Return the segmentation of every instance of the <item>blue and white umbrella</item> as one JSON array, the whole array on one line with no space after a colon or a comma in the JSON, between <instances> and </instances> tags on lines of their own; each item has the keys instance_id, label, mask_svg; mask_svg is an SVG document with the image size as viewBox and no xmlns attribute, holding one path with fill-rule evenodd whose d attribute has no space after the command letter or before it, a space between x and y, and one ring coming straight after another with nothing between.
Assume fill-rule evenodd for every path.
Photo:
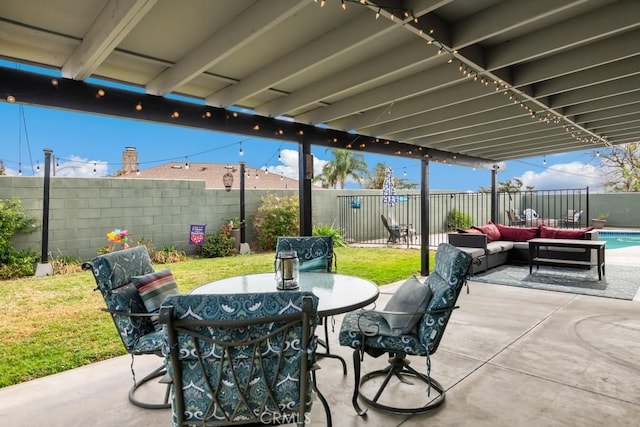
<instances>
[{"instance_id":1,"label":"blue and white umbrella","mask_svg":"<svg viewBox=\"0 0 640 427\"><path fill-rule=\"evenodd\" d=\"M391 167L387 167L385 171L385 177L383 183L382 192L383 196L382 200L384 204L392 208L397 202L396 192L394 182L393 171Z\"/></svg>"}]
</instances>

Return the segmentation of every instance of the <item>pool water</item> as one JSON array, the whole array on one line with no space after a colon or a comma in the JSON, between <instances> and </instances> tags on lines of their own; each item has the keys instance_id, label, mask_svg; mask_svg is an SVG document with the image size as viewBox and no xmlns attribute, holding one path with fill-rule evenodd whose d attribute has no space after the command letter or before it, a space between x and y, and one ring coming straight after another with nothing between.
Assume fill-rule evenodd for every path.
<instances>
[{"instance_id":1,"label":"pool water","mask_svg":"<svg viewBox=\"0 0 640 427\"><path fill-rule=\"evenodd\" d=\"M621 231L599 231L599 240L603 240L607 242L606 245L606 249L616 249L625 248L633 246L640 246L640 232L636 232L630 231L631 232Z\"/></svg>"}]
</instances>

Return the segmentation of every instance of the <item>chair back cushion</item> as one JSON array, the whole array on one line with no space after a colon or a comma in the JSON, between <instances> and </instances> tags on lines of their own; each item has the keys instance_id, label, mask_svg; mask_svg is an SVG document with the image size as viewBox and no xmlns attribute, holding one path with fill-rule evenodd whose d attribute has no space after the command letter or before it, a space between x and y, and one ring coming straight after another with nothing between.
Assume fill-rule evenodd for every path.
<instances>
[{"instance_id":1,"label":"chair back cushion","mask_svg":"<svg viewBox=\"0 0 640 427\"><path fill-rule=\"evenodd\" d=\"M331 236L307 236L301 237L293 236L277 237L276 250L276 254L282 251L296 251L300 264L300 272L307 272L316 271L325 272L332 272L334 255L333 250L333 240Z\"/></svg>"},{"instance_id":2,"label":"chair back cushion","mask_svg":"<svg viewBox=\"0 0 640 427\"><path fill-rule=\"evenodd\" d=\"M432 290L432 296L427 307L428 311L447 309L454 307L462 287L466 282L468 271L473 258L465 252L447 243L441 243L437 249L434 270L427 278L426 282ZM435 352L451 315L451 310L427 314L419 321L418 332L422 344L431 353Z\"/></svg>"},{"instance_id":3,"label":"chair back cushion","mask_svg":"<svg viewBox=\"0 0 640 427\"><path fill-rule=\"evenodd\" d=\"M182 426L185 421L196 424L214 420L241 421L268 421L281 418L288 414L304 415L311 405L310 369L315 362L315 339L312 332L317 322L317 297L311 292L280 291L276 292L252 294L178 295L167 297L160 311L160 322L166 326L168 344L163 351L167 359L168 371L173 379L174 398L172 404L174 425Z\"/></svg>"},{"instance_id":4,"label":"chair back cushion","mask_svg":"<svg viewBox=\"0 0 640 427\"><path fill-rule=\"evenodd\" d=\"M137 289L131 282L133 277L140 276L154 272L146 247L141 245L127 249L113 252L96 257L89 264L97 284L97 288L101 293L108 309L128 313L148 313L145 305ZM130 352L136 352L137 341L146 334L154 331L153 323L149 317L135 317L119 315L112 316L125 347Z\"/></svg>"},{"instance_id":5,"label":"chair back cushion","mask_svg":"<svg viewBox=\"0 0 640 427\"><path fill-rule=\"evenodd\" d=\"M384 308L384 312L396 312L401 314L383 313L382 315L389 325L394 334L403 335L411 333L415 333L415 328L428 304L432 296L431 289L426 283L421 283L417 277L413 276L403 283L395 292Z\"/></svg>"}]
</instances>

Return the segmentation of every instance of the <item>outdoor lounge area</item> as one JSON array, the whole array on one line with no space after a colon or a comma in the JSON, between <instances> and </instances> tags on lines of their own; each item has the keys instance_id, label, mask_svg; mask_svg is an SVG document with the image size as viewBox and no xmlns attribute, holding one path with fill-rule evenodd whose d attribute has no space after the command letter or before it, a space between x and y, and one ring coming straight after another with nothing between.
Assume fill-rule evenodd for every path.
<instances>
[{"instance_id":1,"label":"outdoor lounge area","mask_svg":"<svg viewBox=\"0 0 640 427\"><path fill-rule=\"evenodd\" d=\"M353 373L350 366L347 376L343 376L339 362L332 359L319 360L321 368L317 373L318 386L329 402L335 426L409 426L438 425L513 426L564 425L568 426L635 425L640 414L640 332L637 327L640 320L640 296L631 301L479 283L470 281L468 294L464 290L457 301L460 307L452 316L438 352L431 357L432 373L447 390L446 403L433 413L413 416L395 415L370 409L365 418L358 417L351 404ZM169 410L145 410L132 405L126 397L131 384L129 356L123 356L56 375L0 389L0 424L8 426L169 426L171 414ZM637 247L609 253L608 265L612 271L619 265L636 265L640 252ZM338 315L336 329L331 335L333 352L348 358L352 350L337 344L337 330L342 317ZM312 426L325 426L323 407L315 401L310 416ZM382 288L377 306L383 306L399 284L392 284ZM142 370L155 367L156 356L144 356L137 366ZM367 369L386 365L386 357L367 359ZM400 390L395 394L399 400L407 401L412 396ZM414 368L424 369L424 359L414 359Z\"/></svg>"}]
</instances>

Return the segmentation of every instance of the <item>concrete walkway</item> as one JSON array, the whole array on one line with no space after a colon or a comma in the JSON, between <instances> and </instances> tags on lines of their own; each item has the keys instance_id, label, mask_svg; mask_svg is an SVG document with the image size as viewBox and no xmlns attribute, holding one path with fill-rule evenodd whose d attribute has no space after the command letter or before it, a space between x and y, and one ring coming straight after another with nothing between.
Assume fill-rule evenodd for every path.
<instances>
[{"instance_id":1,"label":"concrete walkway","mask_svg":"<svg viewBox=\"0 0 640 427\"><path fill-rule=\"evenodd\" d=\"M446 403L434 413L412 417L388 414L370 408L366 418L357 417L351 405L353 378L350 349L340 347L336 341L341 318L336 318L336 330L332 337L332 351L344 356L348 364L348 375L343 377L339 362L333 359L324 359L319 362L322 368L318 373L318 386L329 401L335 426L494 426L636 426L640 417L640 300L628 301L470 282L470 293L463 292L438 350L432 357L432 375L448 389ZM130 404L126 396L131 383L129 356L123 356L0 390L0 425L16 427L27 426L167 426L171 424L169 410L142 410ZM401 385L393 398L403 402L426 395L423 385ZM324 412L316 398L311 414L312 426L325 426ZM135 362L141 373L156 366L161 359L150 356ZM387 358L374 359L367 357L363 363L364 372L383 366ZM383 287L378 306L382 308L398 284ZM425 359L415 358L412 366L419 370L425 370ZM606 259L613 269L617 259L613 256Z\"/></svg>"}]
</instances>

